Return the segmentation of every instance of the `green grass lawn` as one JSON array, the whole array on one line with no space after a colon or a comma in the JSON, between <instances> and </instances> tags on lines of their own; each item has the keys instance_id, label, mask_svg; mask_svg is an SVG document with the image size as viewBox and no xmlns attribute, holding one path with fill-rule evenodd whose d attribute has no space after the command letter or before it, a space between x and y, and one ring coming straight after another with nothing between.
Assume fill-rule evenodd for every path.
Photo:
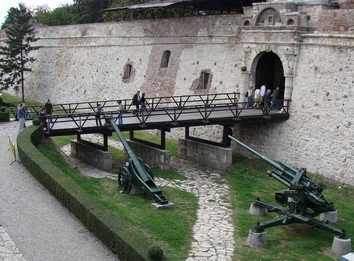
<instances>
[{"instance_id":1,"label":"green grass lawn","mask_svg":"<svg viewBox=\"0 0 354 261\"><path fill-rule=\"evenodd\" d=\"M330 233L318 229L314 229L307 225L295 224L270 228L266 229L267 235L267 247L264 249L254 249L247 245L246 240L250 229L254 227L257 222L264 222L276 216L276 213L268 213L263 217L252 216L249 212L249 207L256 197L260 197L262 201L268 202L272 204L277 204L274 200L274 192L281 190L285 190L288 188L267 175L266 171L274 168L260 159L247 159L240 156L235 156L231 168L224 175L228 182L231 188L231 198L234 211L235 239L236 243L234 260L327 260L340 259L331 250L332 243L334 235ZM313 182L323 182L328 187L323 191L326 201L333 202L338 211L338 223L332 226L345 229L349 237L354 236L354 210L352 206L354 199L354 188L348 185L344 185L324 178L317 175L307 174ZM166 179L184 179L184 177L177 173L172 171L166 171L153 169L155 177L162 177ZM123 164L126 158L123 152L110 147L114 155L113 158ZM142 132L137 132L136 137L152 140L151 134ZM167 188L163 188L164 192L169 199L173 198L174 203L174 192ZM131 207L136 199L127 197L123 199L128 201L125 203L120 203ZM177 141L171 144L169 140L167 144L177 151ZM134 221L134 226L139 226L147 220L143 220L138 221ZM54 140L61 139L64 144L65 138L55 136ZM197 208L196 202L191 201L195 208ZM123 219L128 220L130 219L127 214ZM125 131L124 135L128 138L129 133ZM150 229L156 225L153 222ZM107 193L104 197L111 197ZM138 200L145 201L138 196ZM150 226L146 222L143 226ZM193 222L189 223L192 227ZM169 243L160 243L163 245ZM174 253L172 256L177 257Z\"/></svg>"},{"instance_id":2,"label":"green grass lawn","mask_svg":"<svg viewBox=\"0 0 354 261\"><path fill-rule=\"evenodd\" d=\"M19 104L22 99L18 97L12 96L4 92L0 92L2 94L1 98L3 99L3 102L8 103L12 103L15 107ZM25 102L27 106L32 106L44 105L44 103L42 104L35 101L27 100ZM6 108L6 112L10 112L11 114L11 110L7 107L4 108ZM10 113L10 117L13 117L12 113L11 115Z\"/></svg>"},{"instance_id":3,"label":"green grass lawn","mask_svg":"<svg viewBox=\"0 0 354 261\"><path fill-rule=\"evenodd\" d=\"M250 229L255 226L257 222L264 222L276 216L276 213L268 213L263 217L254 216L249 213L249 207L256 197L260 197L262 201L268 202L277 205L274 199L274 192L288 188L266 174L266 170L270 170L274 168L261 160L255 159L250 160L242 157L235 157L234 162L226 176L232 189L232 205L235 211L235 239L236 243L235 256L235 260L324 260L332 260L339 257L331 253L331 248L334 234L317 229L313 229L309 226L300 224L295 224L270 228L266 229L267 245L266 249L256 249L252 248L246 244L247 237ZM316 183L320 181L328 187L322 192L328 202L333 202L338 211L338 223L333 225L339 228L345 228L349 237L354 236L354 211L352 202L354 201L354 188L350 186L336 183L318 176L308 174L308 176Z\"/></svg>"},{"instance_id":4,"label":"green grass lawn","mask_svg":"<svg viewBox=\"0 0 354 261\"><path fill-rule=\"evenodd\" d=\"M53 144L47 142L42 144L38 147L42 154L49 158L55 165L71 178L92 197L114 213L121 220L129 224L132 230L146 238L153 245L160 246L164 251L166 256L171 260L186 260L192 239L192 228L196 220L196 213L198 206L196 197L190 193L176 189L166 187L162 187L163 193L176 205L172 208L163 210L158 210L152 207L149 198L142 196L133 196L120 193L117 181L108 178L98 179L84 176L66 162L56 150ZM155 176L159 176L159 172L155 172Z\"/></svg>"}]
</instances>

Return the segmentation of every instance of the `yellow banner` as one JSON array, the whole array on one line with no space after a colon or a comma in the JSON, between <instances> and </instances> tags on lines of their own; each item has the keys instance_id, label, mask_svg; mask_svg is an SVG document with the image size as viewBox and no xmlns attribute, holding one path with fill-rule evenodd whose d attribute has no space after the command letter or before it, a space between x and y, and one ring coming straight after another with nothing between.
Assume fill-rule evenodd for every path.
<instances>
[{"instance_id":1,"label":"yellow banner","mask_svg":"<svg viewBox=\"0 0 354 261\"><path fill-rule=\"evenodd\" d=\"M15 161L16 159L16 150L14 145L12 141L10 136L8 136L9 140L10 147L13 155L14 155Z\"/></svg>"}]
</instances>

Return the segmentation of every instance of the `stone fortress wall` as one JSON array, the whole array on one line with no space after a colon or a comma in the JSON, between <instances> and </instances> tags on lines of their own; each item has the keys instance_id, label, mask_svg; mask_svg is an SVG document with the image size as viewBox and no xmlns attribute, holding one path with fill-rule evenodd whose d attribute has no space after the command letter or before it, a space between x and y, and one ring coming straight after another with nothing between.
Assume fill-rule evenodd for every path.
<instances>
[{"instance_id":1,"label":"stone fortress wall","mask_svg":"<svg viewBox=\"0 0 354 261\"><path fill-rule=\"evenodd\" d=\"M283 64L285 83L285 98L291 98L290 119L282 123L237 125L234 129L234 136L263 154L278 161L284 161L298 168L307 167L309 172L316 173L354 186L354 134L353 128L354 98L353 46L354 40L354 10L349 8L332 9L325 5L282 2L258 3L245 9L244 14L150 20L126 21L115 23L90 24L50 27L37 26L38 45L43 47L32 54L38 59L32 66L33 72L26 74L26 98L45 102L49 98L55 103L131 98L138 89L146 93L147 97L241 91L241 101L249 85L255 85L257 62L263 53L274 52ZM221 137L220 128L212 126L191 130L191 135L217 140ZM197 90L201 72L209 72L210 78L206 90ZM170 51L170 59L167 67L161 67L161 59L165 51ZM183 130L174 130L168 135L172 137L183 136ZM270 27L267 21L271 15L275 19ZM128 66L131 70L130 76L124 75ZM234 152L240 149L232 144ZM5 36L2 31L0 36L3 40ZM241 153L246 153L242 148Z\"/></svg>"}]
</instances>

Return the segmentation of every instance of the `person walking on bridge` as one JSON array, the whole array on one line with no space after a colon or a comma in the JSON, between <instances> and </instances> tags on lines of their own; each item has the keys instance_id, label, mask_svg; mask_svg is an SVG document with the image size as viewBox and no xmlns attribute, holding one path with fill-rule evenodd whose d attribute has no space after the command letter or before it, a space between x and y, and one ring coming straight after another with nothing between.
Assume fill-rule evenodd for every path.
<instances>
[{"instance_id":1,"label":"person walking on bridge","mask_svg":"<svg viewBox=\"0 0 354 261\"><path fill-rule=\"evenodd\" d=\"M264 100L266 92L266 84L263 84L260 89L261 101L261 105L264 105Z\"/></svg>"},{"instance_id":2,"label":"person walking on bridge","mask_svg":"<svg viewBox=\"0 0 354 261\"><path fill-rule=\"evenodd\" d=\"M275 105L278 111L279 110L281 109L281 105L279 101L279 92L280 88L278 86L273 92L272 101L270 107L271 110L274 105Z\"/></svg>"},{"instance_id":3,"label":"person walking on bridge","mask_svg":"<svg viewBox=\"0 0 354 261\"><path fill-rule=\"evenodd\" d=\"M133 111L133 113L134 115L138 113L139 109L140 99L140 91L137 91L136 95L135 93L132 100L132 104L136 106L136 110Z\"/></svg>"},{"instance_id":4,"label":"person walking on bridge","mask_svg":"<svg viewBox=\"0 0 354 261\"><path fill-rule=\"evenodd\" d=\"M250 86L250 87L247 92L246 95L248 101L247 104L247 108L252 108L253 104L253 86Z\"/></svg>"},{"instance_id":5,"label":"person walking on bridge","mask_svg":"<svg viewBox=\"0 0 354 261\"><path fill-rule=\"evenodd\" d=\"M45 109L47 116L48 120L51 121L52 119L53 108L50 100L48 99L44 106L45 108Z\"/></svg>"},{"instance_id":6,"label":"person walking on bridge","mask_svg":"<svg viewBox=\"0 0 354 261\"><path fill-rule=\"evenodd\" d=\"M258 109L260 107L261 97L260 90L261 89L257 88L254 93L254 103L252 107L256 107Z\"/></svg>"},{"instance_id":7,"label":"person walking on bridge","mask_svg":"<svg viewBox=\"0 0 354 261\"><path fill-rule=\"evenodd\" d=\"M121 100L119 100L118 103L118 113L119 111L118 120L118 125L119 125L123 124L123 120L122 117L123 119L123 114L124 108Z\"/></svg>"},{"instance_id":8,"label":"person walking on bridge","mask_svg":"<svg viewBox=\"0 0 354 261\"><path fill-rule=\"evenodd\" d=\"M141 108L142 112L147 112L146 108L146 104L148 104L145 97L145 93L142 93L142 96L140 100Z\"/></svg>"},{"instance_id":9,"label":"person walking on bridge","mask_svg":"<svg viewBox=\"0 0 354 261\"><path fill-rule=\"evenodd\" d=\"M98 104L96 109L95 111L96 125L98 126L102 126L101 117L101 116L103 112L103 107L102 109L101 104Z\"/></svg>"}]
</instances>

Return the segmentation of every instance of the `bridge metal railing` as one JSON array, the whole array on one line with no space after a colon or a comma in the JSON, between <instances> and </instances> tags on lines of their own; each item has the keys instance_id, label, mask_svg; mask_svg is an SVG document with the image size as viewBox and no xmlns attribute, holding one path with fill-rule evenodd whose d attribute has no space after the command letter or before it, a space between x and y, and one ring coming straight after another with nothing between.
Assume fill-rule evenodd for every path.
<instances>
[{"instance_id":1,"label":"bridge metal railing","mask_svg":"<svg viewBox=\"0 0 354 261\"><path fill-rule=\"evenodd\" d=\"M247 108L248 102L239 102L238 98L240 94L235 92L231 93L208 94L200 95L189 95L162 97L154 97L146 98L146 112L140 109L139 113L135 114L136 108L132 103L132 99L125 99L119 100L123 103L124 111L122 116L123 124L134 124L139 123L142 127L149 123L160 122L171 123L177 125L181 120L196 119L208 122L211 117L218 117L217 115L227 112L229 118L237 119L243 114L254 114L269 117L272 112L266 107L262 106L257 110L253 108ZM101 104L103 111L103 117L113 119L116 123L120 114L118 107L118 100L103 100L99 101L81 102L75 103L53 104L53 115L47 118L47 128L49 132L56 128L73 128L81 130L86 127L96 126L95 121L95 111L97 104ZM279 102L281 103L281 111L288 113L289 109L290 100L284 100ZM32 116L31 118L35 117L42 106L28 106L26 110L31 110ZM11 109L16 118L17 108L14 107Z\"/></svg>"}]
</instances>

